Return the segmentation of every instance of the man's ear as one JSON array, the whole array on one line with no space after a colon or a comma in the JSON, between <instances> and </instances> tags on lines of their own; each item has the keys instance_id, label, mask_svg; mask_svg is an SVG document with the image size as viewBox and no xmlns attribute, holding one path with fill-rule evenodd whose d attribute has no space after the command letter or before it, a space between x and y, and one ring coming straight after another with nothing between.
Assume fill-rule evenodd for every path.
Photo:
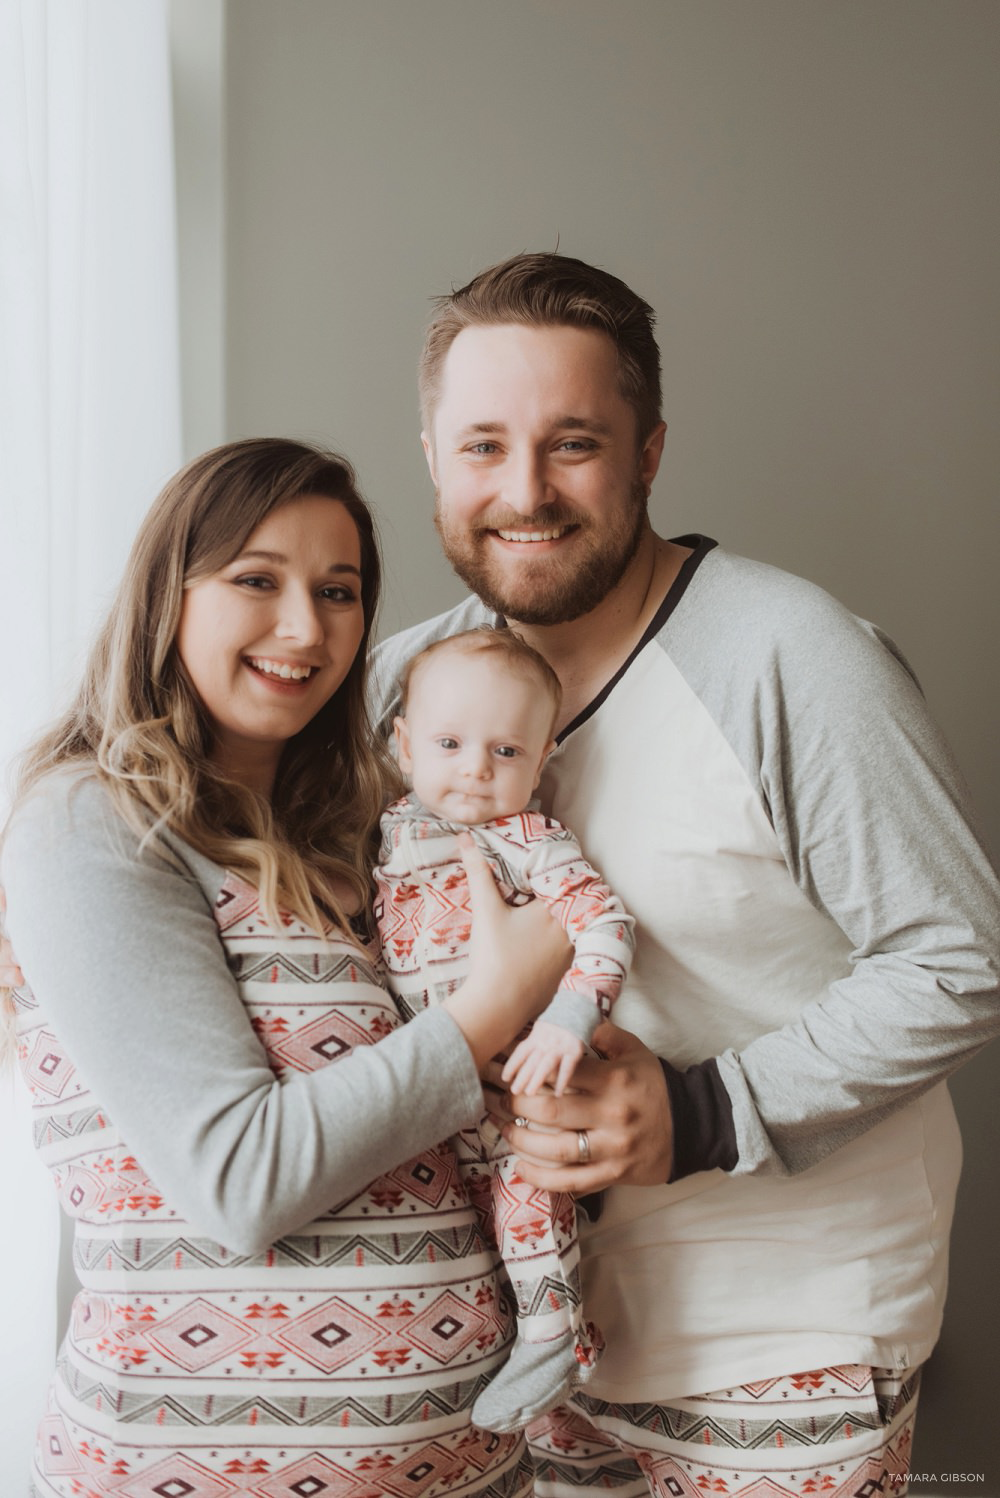
<instances>
[{"instance_id":1,"label":"man's ear","mask_svg":"<svg viewBox=\"0 0 1000 1498\"><path fill-rule=\"evenodd\" d=\"M639 477L645 485L648 495L658 470L662 456L667 428L666 423L661 421L653 430L643 446L638 465Z\"/></svg>"},{"instance_id":2,"label":"man's ear","mask_svg":"<svg viewBox=\"0 0 1000 1498\"><path fill-rule=\"evenodd\" d=\"M397 757L400 768L404 774L410 774L412 769L412 761L409 732L407 722L403 716L395 716L393 726L397 748Z\"/></svg>"},{"instance_id":3,"label":"man's ear","mask_svg":"<svg viewBox=\"0 0 1000 1498\"><path fill-rule=\"evenodd\" d=\"M556 740L552 739L545 747L542 753L534 781L533 789L537 787L540 781L547 760L549 756L557 746Z\"/></svg>"},{"instance_id":4,"label":"man's ear","mask_svg":"<svg viewBox=\"0 0 1000 1498\"><path fill-rule=\"evenodd\" d=\"M436 491L438 482L436 468L436 463L432 437L424 430L421 434L421 442L433 485Z\"/></svg>"}]
</instances>

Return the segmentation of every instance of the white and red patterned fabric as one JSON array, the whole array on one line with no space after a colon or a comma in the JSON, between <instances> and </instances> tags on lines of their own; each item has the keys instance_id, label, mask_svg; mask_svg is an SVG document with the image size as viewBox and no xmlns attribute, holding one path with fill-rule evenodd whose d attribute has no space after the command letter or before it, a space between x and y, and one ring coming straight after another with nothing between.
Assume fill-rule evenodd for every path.
<instances>
[{"instance_id":1,"label":"white and red patterned fabric","mask_svg":"<svg viewBox=\"0 0 1000 1498\"><path fill-rule=\"evenodd\" d=\"M529 1432L537 1464L536 1498L601 1498L611 1492L618 1498L806 1498L900 1498L907 1492L920 1373L846 1364L758 1382L663 1404L614 1405L578 1392L569 1404L537 1421Z\"/></svg>"},{"instance_id":2,"label":"white and red patterned fabric","mask_svg":"<svg viewBox=\"0 0 1000 1498\"><path fill-rule=\"evenodd\" d=\"M566 1025L587 1041L601 1018L607 1016L627 974L634 946L631 917L585 856L570 830L531 809L470 827L434 817L412 794L395 802L383 815L375 910L387 978L405 1017L412 1018L454 991L467 975L472 923L471 896L457 841L464 832L472 835L489 863L503 898L510 904L541 898L572 940L575 954L553 1001L541 1018ZM553 1341L573 1331L580 1365L591 1367L597 1355L593 1329L585 1321L580 1292L579 1249L575 1206L570 1197L529 1186L514 1169L515 1152L486 1120L478 1130L464 1130L453 1140L464 1181L505 1264L518 1306L518 1336L531 1344Z\"/></svg>"},{"instance_id":3,"label":"white and red patterned fabric","mask_svg":"<svg viewBox=\"0 0 1000 1498\"><path fill-rule=\"evenodd\" d=\"M445 1494L505 1498L531 1492L523 1440L479 1432L470 1426L468 1408L505 1355L510 1324L497 1295L493 1255L484 1244L448 1146L426 1150L261 1253L240 1257L180 1218L133 1155L25 989L17 995L20 1055L37 1107L36 1141L76 1229L75 1264L81 1282L38 1440L32 1483L41 1498L223 1498L441 1498ZM401 1022L372 962L341 937L322 941L292 917L276 932L261 914L255 890L230 876L215 903L218 930L250 1020L278 1077L335 1064L357 1047L374 1044ZM211 1018L206 1015L205 1046L212 1045Z\"/></svg>"}]
</instances>

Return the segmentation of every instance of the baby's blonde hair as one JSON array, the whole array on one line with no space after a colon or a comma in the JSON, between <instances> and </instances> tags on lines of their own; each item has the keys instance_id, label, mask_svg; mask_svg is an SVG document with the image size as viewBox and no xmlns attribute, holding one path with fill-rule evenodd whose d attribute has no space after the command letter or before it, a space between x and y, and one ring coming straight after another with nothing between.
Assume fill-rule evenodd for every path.
<instances>
[{"instance_id":1,"label":"baby's blonde hair","mask_svg":"<svg viewBox=\"0 0 1000 1498\"><path fill-rule=\"evenodd\" d=\"M434 642L409 659L400 676L400 713L405 715L414 678L429 659L449 651L466 654L483 654L507 668L511 674L527 680L535 680L552 701L552 718L554 723L562 702L562 688L558 676L541 654L510 628L484 625Z\"/></svg>"}]
</instances>

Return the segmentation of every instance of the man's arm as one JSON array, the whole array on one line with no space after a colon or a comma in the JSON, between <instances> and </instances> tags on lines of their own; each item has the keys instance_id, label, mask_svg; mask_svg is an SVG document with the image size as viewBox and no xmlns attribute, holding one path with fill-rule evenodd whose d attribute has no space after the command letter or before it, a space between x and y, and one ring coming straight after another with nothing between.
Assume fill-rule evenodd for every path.
<instances>
[{"instance_id":1,"label":"man's arm","mask_svg":"<svg viewBox=\"0 0 1000 1498\"><path fill-rule=\"evenodd\" d=\"M590 1116L573 1100L512 1101L521 1117L568 1128L569 1136L513 1137L519 1152L566 1162L565 1177L528 1172L528 1179L559 1189L588 1190L620 1180L636 1184L649 1179L649 1150L640 1137L673 1104L677 1134L672 1180L713 1164L742 1173L789 1173L806 1169L943 1080L1000 1029L1000 893L994 871L974 829L964 785L910 675L885 641L805 584L791 600L798 615L773 632L762 661L750 671L738 637L749 616L731 585L725 592L732 633L699 626L706 643L705 668L697 679L698 659L683 658L706 706L724 730L772 824L790 876L805 896L846 934L852 947L850 971L791 1023L681 1073L630 1064L629 1077L591 1079ZM575 1129L588 1129L592 1163L574 1187ZM743 684L723 669L732 660L747 676L745 698L734 717L725 718ZM621 1128L622 1110L637 1121L631 1131ZM606 1089L617 1095L605 1108Z\"/></svg>"}]
</instances>

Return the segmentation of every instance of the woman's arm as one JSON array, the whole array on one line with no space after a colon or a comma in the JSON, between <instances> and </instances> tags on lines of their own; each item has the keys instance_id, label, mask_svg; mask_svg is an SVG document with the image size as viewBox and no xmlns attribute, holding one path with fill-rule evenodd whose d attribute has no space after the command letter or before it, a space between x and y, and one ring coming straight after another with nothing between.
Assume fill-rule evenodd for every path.
<instances>
[{"instance_id":1,"label":"woman's arm","mask_svg":"<svg viewBox=\"0 0 1000 1498\"><path fill-rule=\"evenodd\" d=\"M20 811L5 843L3 870L9 901L7 929L45 1017L91 1092L172 1208L236 1252L254 1253L355 1193L375 1177L475 1120L482 1110L477 1040L465 1041L461 1013L431 1010L375 1046L360 1048L333 1066L277 1080L249 1020L223 952L208 896L192 872L137 848L96 781L48 788ZM495 995L480 968L466 1009L497 1007L509 1013L506 963ZM550 994L548 971L533 977L521 963L522 1005L538 1009ZM476 1038L493 1022L468 1020Z\"/></svg>"}]
</instances>

